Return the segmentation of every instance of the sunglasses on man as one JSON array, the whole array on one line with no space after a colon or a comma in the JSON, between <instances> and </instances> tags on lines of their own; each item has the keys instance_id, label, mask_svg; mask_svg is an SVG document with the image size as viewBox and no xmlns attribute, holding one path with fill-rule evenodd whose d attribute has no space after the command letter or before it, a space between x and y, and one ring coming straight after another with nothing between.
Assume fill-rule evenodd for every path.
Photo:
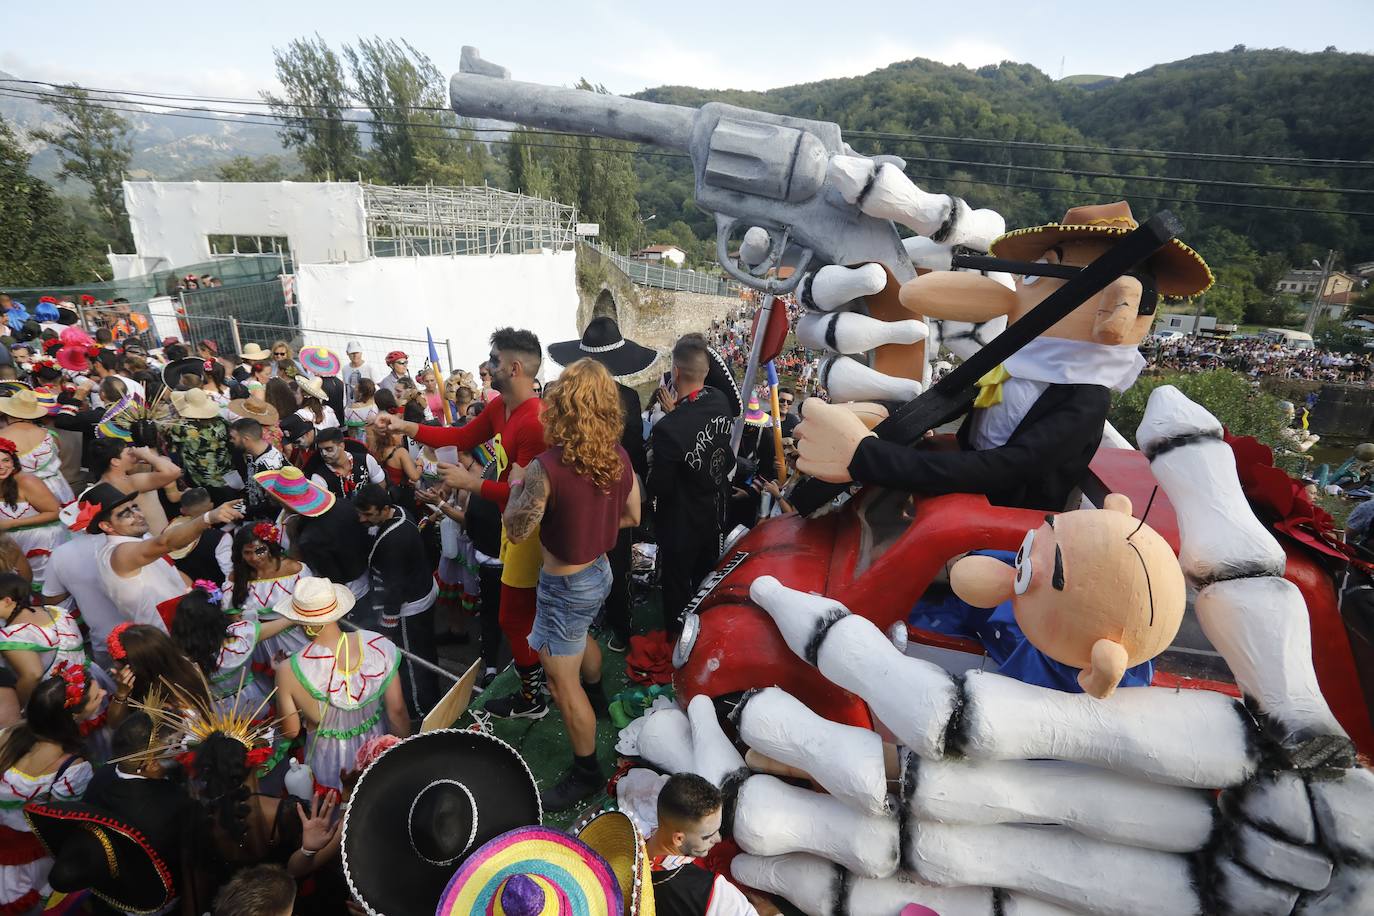
<instances>
[{"instance_id":1,"label":"sunglasses on man","mask_svg":"<svg viewBox=\"0 0 1374 916\"><path fill-rule=\"evenodd\" d=\"M988 272L1004 272L1022 276L1047 277L1070 280L1087 268L1069 265L1040 262L1026 262L979 255L955 254L951 262L953 267ZM1137 314L1143 316L1155 314L1158 302L1158 291L1152 274L1144 269L1121 274L1140 281L1142 289Z\"/></svg>"}]
</instances>

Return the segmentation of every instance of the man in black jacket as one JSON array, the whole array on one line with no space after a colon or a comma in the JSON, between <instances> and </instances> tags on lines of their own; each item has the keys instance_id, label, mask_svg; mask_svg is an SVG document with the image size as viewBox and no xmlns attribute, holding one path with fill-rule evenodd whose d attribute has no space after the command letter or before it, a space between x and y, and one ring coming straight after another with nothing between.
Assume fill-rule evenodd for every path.
<instances>
[{"instance_id":1,"label":"man in black jacket","mask_svg":"<svg viewBox=\"0 0 1374 916\"><path fill-rule=\"evenodd\" d=\"M360 522L375 531L368 558L372 603L380 619L379 631L403 650L432 663L437 663L434 615L434 606L438 596L438 587L427 559L423 538L416 524L408 518L402 508L393 504L385 488L370 483L360 489L352 500ZM440 696L436 675L432 670L415 664L407 657L401 664L402 688L413 719L420 719L435 706Z\"/></svg>"},{"instance_id":2,"label":"man in black jacket","mask_svg":"<svg viewBox=\"0 0 1374 916\"><path fill-rule=\"evenodd\" d=\"M731 425L729 398L721 391L704 385L710 363L707 343L699 333L680 338L673 350L672 389L660 389L660 399L667 414L654 425L650 440L650 467L646 490L656 500L655 521L665 624L671 638L681 630L681 612L702 580L719 559L726 487L736 462L730 445Z\"/></svg>"},{"instance_id":3,"label":"man in black jacket","mask_svg":"<svg viewBox=\"0 0 1374 916\"><path fill-rule=\"evenodd\" d=\"M386 479L381 466L362 443L346 438L338 427L318 430L315 439L316 452L302 470L306 476L341 499L351 499L354 493L369 483L384 484Z\"/></svg>"}]
</instances>

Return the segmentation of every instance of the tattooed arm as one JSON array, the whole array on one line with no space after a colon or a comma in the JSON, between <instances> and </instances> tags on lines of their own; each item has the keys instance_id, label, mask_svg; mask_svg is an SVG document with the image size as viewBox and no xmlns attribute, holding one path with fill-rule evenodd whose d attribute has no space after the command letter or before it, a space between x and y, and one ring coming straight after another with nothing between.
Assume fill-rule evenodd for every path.
<instances>
[{"instance_id":1,"label":"tattooed arm","mask_svg":"<svg viewBox=\"0 0 1374 916\"><path fill-rule=\"evenodd\" d=\"M507 538L511 543L520 543L530 536L539 523L545 511L550 491L548 478L537 458L533 459L524 471L522 485L513 489L502 518ZM516 478L517 471L512 470L512 478Z\"/></svg>"}]
</instances>

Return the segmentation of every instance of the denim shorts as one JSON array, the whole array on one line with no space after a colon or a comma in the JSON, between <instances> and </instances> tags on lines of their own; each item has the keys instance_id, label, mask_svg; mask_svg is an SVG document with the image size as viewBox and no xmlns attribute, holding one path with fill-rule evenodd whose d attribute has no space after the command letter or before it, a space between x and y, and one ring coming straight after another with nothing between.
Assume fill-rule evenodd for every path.
<instances>
[{"instance_id":1,"label":"denim shorts","mask_svg":"<svg viewBox=\"0 0 1374 916\"><path fill-rule=\"evenodd\" d=\"M553 575L540 571L536 596L536 615L528 640L531 649L537 652L545 651L554 656L569 656L581 653L585 647L588 629L611 591L612 575L607 557L603 555L589 567L570 575Z\"/></svg>"}]
</instances>

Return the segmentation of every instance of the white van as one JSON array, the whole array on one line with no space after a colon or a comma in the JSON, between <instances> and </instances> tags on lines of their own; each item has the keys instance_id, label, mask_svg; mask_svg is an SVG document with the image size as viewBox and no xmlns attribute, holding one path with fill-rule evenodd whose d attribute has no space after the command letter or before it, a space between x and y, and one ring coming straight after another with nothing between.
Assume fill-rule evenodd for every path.
<instances>
[{"instance_id":1,"label":"white van","mask_svg":"<svg viewBox=\"0 0 1374 916\"><path fill-rule=\"evenodd\" d=\"M1263 339L1274 342L1286 347L1296 349L1313 349L1315 345L1311 335L1303 332L1280 328L1266 328L1260 335Z\"/></svg>"}]
</instances>

